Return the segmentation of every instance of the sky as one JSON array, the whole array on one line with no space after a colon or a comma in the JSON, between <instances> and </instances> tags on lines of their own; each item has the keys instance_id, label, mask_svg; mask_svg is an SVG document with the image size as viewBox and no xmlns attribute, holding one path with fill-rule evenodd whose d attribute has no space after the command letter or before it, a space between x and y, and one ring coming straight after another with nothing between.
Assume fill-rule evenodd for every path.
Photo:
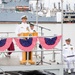
<instances>
[{"instance_id":1,"label":"sky","mask_svg":"<svg viewBox=\"0 0 75 75\"><path fill-rule=\"evenodd\" d=\"M45 5L45 7L49 7L51 10L53 7L53 3L55 3L57 8L58 8L58 2L61 2L61 0L39 0L42 1ZM63 8L66 9L66 4L70 4L72 10L74 10L74 6L75 2L74 0L62 0L64 1L63 4ZM32 0L30 1L35 1L33 0ZM35 5L35 2L34 3Z\"/></svg>"}]
</instances>

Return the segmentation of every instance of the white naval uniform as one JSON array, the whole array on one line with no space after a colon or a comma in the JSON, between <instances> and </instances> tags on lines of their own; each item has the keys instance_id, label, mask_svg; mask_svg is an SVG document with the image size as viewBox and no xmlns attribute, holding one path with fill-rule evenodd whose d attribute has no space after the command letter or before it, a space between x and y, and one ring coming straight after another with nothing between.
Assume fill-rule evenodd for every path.
<instances>
[{"instance_id":1,"label":"white naval uniform","mask_svg":"<svg viewBox=\"0 0 75 75\"><path fill-rule=\"evenodd\" d=\"M35 28L31 29L29 26L29 30L32 34L35 30Z\"/></svg>"},{"instance_id":2,"label":"white naval uniform","mask_svg":"<svg viewBox=\"0 0 75 75\"><path fill-rule=\"evenodd\" d=\"M18 35L18 34L28 32L26 28L29 27L29 24L25 23L20 23L22 24L17 25L15 33ZM21 52L19 53L20 61L22 60L22 53Z\"/></svg>"},{"instance_id":3,"label":"white naval uniform","mask_svg":"<svg viewBox=\"0 0 75 75\"><path fill-rule=\"evenodd\" d=\"M72 55L75 55L75 51L73 46L70 44L69 45L65 44L63 48L63 58L66 63L67 61L67 68L70 69L71 69L71 63L75 62L75 56ZM73 50L72 51L72 49L73 49Z\"/></svg>"},{"instance_id":4,"label":"white naval uniform","mask_svg":"<svg viewBox=\"0 0 75 75\"><path fill-rule=\"evenodd\" d=\"M17 25L15 33L17 34L17 35L21 33L28 32L26 29L28 26L29 28L29 24L25 23L20 23L22 24Z\"/></svg>"}]
</instances>

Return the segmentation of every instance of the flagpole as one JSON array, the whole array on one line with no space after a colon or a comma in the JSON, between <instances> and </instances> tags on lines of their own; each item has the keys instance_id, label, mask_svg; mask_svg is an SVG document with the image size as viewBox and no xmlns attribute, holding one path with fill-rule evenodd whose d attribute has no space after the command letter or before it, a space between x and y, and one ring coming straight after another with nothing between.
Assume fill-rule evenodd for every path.
<instances>
[{"instance_id":1,"label":"flagpole","mask_svg":"<svg viewBox=\"0 0 75 75\"><path fill-rule=\"evenodd\" d=\"M38 0L35 1L37 1L36 4L36 24L37 28L36 26L37 33L38 31ZM37 49L38 48L38 44L37 43L35 49ZM37 60L37 51L35 52L36 58ZM36 61L36 63L37 63L37 62Z\"/></svg>"},{"instance_id":2,"label":"flagpole","mask_svg":"<svg viewBox=\"0 0 75 75\"><path fill-rule=\"evenodd\" d=\"M38 0L37 0L36 5L36 20L37 30L38 32Z\"/></svg>"},{"instance_id":3,"label":"flagpole","mask_svg":"<svg viewBox=\"0 0 75 75\"><path fill-rule=\"evenodd\" d=\"M63 65L63 54L62 56L63 52L62 54L63 48L63 0L61 0L61 33L62 37L61 42L61 61Z\"/></svg>"}]
</instances>

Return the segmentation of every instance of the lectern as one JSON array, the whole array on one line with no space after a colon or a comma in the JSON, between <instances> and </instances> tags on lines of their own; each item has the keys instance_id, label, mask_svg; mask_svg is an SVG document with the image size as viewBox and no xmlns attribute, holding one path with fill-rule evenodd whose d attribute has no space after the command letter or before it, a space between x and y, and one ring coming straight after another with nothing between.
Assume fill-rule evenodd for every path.
<instances>
[{"instance_id":1,"label":"lectern","mask_svg":"<svg viewBox=\"0 0 75 75\"><path fill-rule=\"evenodd\" d=\"M27 52L22 52L22 61L21 59L20 64L27 64L25 63L35 64L35 63L32 58L32 52L30 52L28 53L28 57L29 57L27 61ZM29 33L21 33L21 36L38 36L38 33L36 32L32 32L34 33L27 32Z\"/></svg>"}]
</instances>

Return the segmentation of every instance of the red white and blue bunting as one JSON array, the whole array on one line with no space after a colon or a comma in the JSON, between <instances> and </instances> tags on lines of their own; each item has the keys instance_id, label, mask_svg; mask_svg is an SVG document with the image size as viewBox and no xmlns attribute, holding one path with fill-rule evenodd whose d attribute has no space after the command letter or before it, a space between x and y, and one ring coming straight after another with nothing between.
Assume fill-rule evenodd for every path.
<instances>
[{"instance_id":1,"label":"red white and blue bunting","mask_svg":"<svg viewBox=\"0 0 75 75\"><path fill-rule=\"evenodd\" d=\"M57 37L48 38L40 37L39 40L42 47L46 49L53 49L59 42L61 38L61 36L55 36Z\"/></svg>"},{"instance_id":2,"label":"red white and blue bunting","mask_svg":"<svg viewBox=\"0 0 75 75\"><path fill-rule=\"evenodd\" d=\"M12 42L12 38L2 38L4 39L0 39L0 51L3 51L7 49L8 47L9 49L9 47Z\"/></svg>"},{"instance_id":3,"label":"red white and blue bunting","mask_svg":"<svg viewBox=\"0 0 75 75\"><path fill-rule=\"evenodd\" d=\"M35 46L37 41L37 37L33 38L31 38L23 39L15 38L16 45L22 50L26 51L30 52L28 51L32 51Z\"/></svg>"},{"instance_id":4,"label":"red white and blue bunting","mask_svg":"<svg viewBox=\"0 0 75 75\"><path fill-rule=\"evenodd\" d=\"M41 46L46 49L48 50L49 49L53 49L59 42L61 38L61 34L60 36L58 36L50 38L40 37L27 38L23 39L25 38L14 38L14 39L16 43L17 46L22 50L27 51L25 52L29 51L27 52L34 50L32 49L36 46L37 38L38 38ZM12 40L13 38L4 38L6 39L1 39L0 42L0 51L3 51L7 49L9 51L14 51L14 43L13 45ZM12 46L12 50L11 48Z\"/></svg>"}]
</instances>

